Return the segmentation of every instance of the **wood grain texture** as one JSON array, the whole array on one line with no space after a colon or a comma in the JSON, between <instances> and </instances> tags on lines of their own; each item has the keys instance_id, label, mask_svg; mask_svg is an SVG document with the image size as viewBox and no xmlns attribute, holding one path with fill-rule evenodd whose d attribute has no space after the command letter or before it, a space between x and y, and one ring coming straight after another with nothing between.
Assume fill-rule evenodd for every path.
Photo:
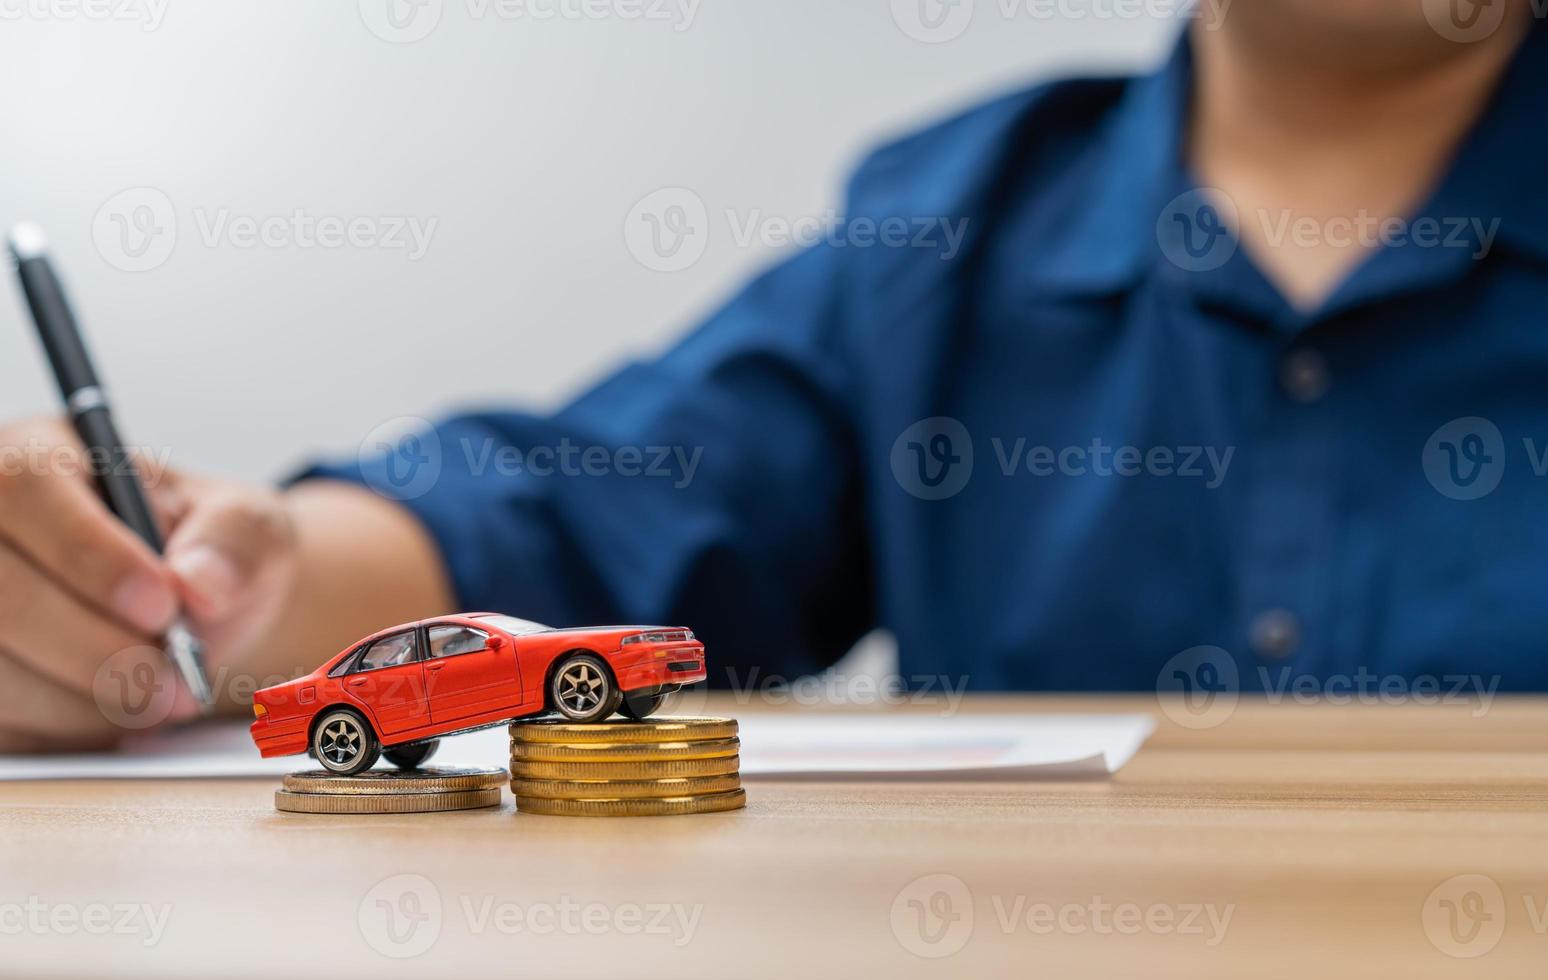
<instances>
[{"instance_id":1,"label":"wood grain texture","mask_svg":"<svg viewBox=\"0 0 1548 980\"><path fill-rule=\"evenodd\" d=\"M52 907L128 903L170 907L163 936L147 948L143 934L87 936L9 927L0 910L0 973L6 975L261 976L786 977L790 976L1548 977L1548 700L1495 701L1490 706L1282 705L1243 702L1222 726L1197 732L1178 725L1150 699L991 698L967 701L964 712L1153 710L1162 724L1154 740L1114 780L1047 784L816 784L747 782L749 807L737 813L643 820L585 820L517 815L509 798L495 811L375 817L277 814L271 781L12 783L0 790L0 909L35 899ZM381 955L411 948L384 939L382 897L398 897L397 875L421 875L420 898L440 905L435 942L413 959ZM930 946L921 928L972 925L953 955L930 960L910 951L945 952L962 932ZM713 711L742 716L759 708L719 698ZM658 905L670 911L659 932L646 928ZM934 874L956 878L964 894L938 887Z\"/></svg>"}]
</instances>

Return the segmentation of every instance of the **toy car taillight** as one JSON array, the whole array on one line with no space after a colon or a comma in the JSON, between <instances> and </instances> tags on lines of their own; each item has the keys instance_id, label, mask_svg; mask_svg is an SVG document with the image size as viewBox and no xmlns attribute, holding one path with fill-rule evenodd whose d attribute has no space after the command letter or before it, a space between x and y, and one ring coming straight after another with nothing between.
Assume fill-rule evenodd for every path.
<instances>
[{"instance_id":1,"label":"toy car taillight","mask_svg":"<svg viewBox=\"0 0 1548 980\"><path fill-rule=\"evenodd\" d=\"M657 643L686 642L694 638L692 632L688 630L673 630L641 633L626 637L620 641L621 645L627 645L639 643Z\"/></svg>"}]
</instances>

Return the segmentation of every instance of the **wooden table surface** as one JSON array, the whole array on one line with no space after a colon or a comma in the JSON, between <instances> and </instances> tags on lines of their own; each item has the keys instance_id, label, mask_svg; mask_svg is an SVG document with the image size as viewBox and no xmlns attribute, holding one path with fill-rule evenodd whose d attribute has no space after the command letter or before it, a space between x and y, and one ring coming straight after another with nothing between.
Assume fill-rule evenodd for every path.
<instances>
[{"instance_id":1,"label":"wooden table surface","mask_svg":"<svg viewBox=\"0 0 1548 980\"><path fill-rule=\"evenodd\" d=\"M1015 785L749 782L749 808L732 814L638 820L582 820L516 814L509 796L499 809L436 816L318 817L274 812L272 782L259 780L43 782L0 785L0 975L240 976L855 977L1548 977L1548 700L1498 700L1489 705L1240 705L1222 725L1201 731L1181 727L1151 699L971 698L962 711L1149 711L1162 726L1146 748L1113 780ZM744 716L754 708L723 699L709 709Z\"/></svg>"}]
</instances>

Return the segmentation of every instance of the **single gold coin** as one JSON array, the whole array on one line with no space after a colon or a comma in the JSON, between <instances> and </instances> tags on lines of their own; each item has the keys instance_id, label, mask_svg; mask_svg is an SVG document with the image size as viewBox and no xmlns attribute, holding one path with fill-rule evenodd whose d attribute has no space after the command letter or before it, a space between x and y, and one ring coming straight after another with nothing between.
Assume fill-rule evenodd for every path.
<instances>
[{"instance_id":1,"label":"single gold coin","mask_svg":"<svg viewBox=\"0 0 1548 980\"><path fill-rule=\"evenodd\" d=\"M319 795L385 795L460 792L496 788L510 778L507 770L490 768L429 767L415 770L370 770L354 775L340 775L321 770L313 770L285 775L283 782L284 789L295 793Z\"/></svg>"},{"instance_id":2,"label":"single gold coin","mask_svg":"<svg viewBox=\"0 0 1548 980\"><path fill-rule=\"evenodd\" d=\"M739 755L739 738L730 738L685 742L605 743L533 743L513 740L511 747L512 761L575 762L648 762L731 757Z\"/></svg>"},{"instance_id":3,"label":"single gold coin","mask_svg":"<svg viewBox=\"0 0 1548 980\"><path fill-rule=\"evenodd\" d=\"M417 794L383 794L327 795L298 793L283 789L275 791L275 809L290 812L321 814L383 814L416 813L473 809L495 806L500 803L501 790L497 787L470 791Z\"/></svg>"},{"instance_id":4,"label":"single gold coin","mask_svg":"<svg viewBox=\"0 0 1548 980\"><path fill-rule=\"evenodd\" d=\"M622 722L591 724L580 724L547 720L510 724L510 733L513 739L530 743L555 743L578 744L605 743L682 742L729 738L738 735L738 724L734 719L719 717L666 717L640 722Z\"/></svg>"},{"instance_id":5,"label":"single gold coin","mask_svg":"<svg viewBox=\"0 0 1548 980\"><path fill-rule=\"evenodd\" d=\"M739 773L739 754L724 757L700 759L682 759L673 761L563 762L513 761L510 774L517 779L598 780L647 780L724 775Z\"/></svg>"},{"instance_id":6,"label":"single gold coin","mask_svg":"<svg viewBox=\"0 0 1548 980\"><path fill-rule=\"evenodd\" d=\"M574 780L512 779L511 788L518 797L530 797L571 800L610 799L647 799L692 797L732 791L741 788L739 775L728 775L636 780Z\"/></svg>"},{"instance_id":7,"label":"single gold coin","mask_svg":"<svg viewBox=\"0 0 1548 980\"><path fill-rule=\"evenodd\" d=\"M594 799L572 800L517 796L517 810L526 813L565 816L660 816L719 812L743 808L746 804L745 790L739 788L731 791L700 796L654 799Z\"/></svg>"}]
</instances>

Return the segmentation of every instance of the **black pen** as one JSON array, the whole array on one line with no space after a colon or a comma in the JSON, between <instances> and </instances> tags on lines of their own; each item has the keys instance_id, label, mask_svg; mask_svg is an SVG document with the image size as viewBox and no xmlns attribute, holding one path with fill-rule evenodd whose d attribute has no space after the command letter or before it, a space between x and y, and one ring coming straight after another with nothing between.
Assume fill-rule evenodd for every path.
<instances>
[{"instance_id":1,"label":"black pen","mask_svg":"<svg viewBox=\"0 0 1548 980\"><path fill-rule=\"evenodd\" d=\"M132 456L125 450L88 352L61 285L47 257L44 236L34 225L17 225L12 231L8 243L29 308L75 429L93 458L107 461L100 475L100 488L111 510L159 555L163 549L162 538ZM165 651L194 699L205 709L214 701L205 669L201 643L181 617L165 632Z\"/></svg>"}]
</instances>

